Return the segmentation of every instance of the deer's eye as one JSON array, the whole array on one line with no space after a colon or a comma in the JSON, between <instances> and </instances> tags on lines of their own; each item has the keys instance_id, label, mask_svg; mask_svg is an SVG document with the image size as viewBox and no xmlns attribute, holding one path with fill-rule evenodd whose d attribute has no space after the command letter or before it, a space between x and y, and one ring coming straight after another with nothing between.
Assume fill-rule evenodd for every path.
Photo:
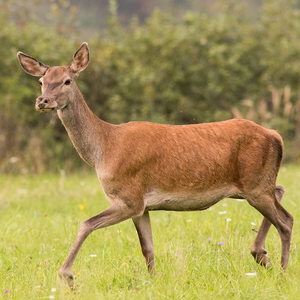
<instances>
[{"instance_id":1,"label":"deer's eye","mask_svg":"<svg viewBox=\"0 0 300 300\"><path fill-rule=\"evenodd\" d=\"M65 85L70 85L71 81L72 80L66 80L65 83Z\"/></svg>"},{"instance_id":2,"label":"deer's eye","mask_svg":"<svg viewBox=\"0 0 300 300\"><path fill-rule=\"evenodd\" d=\"M42 86L42 82L40 80L39 82L40 86Z\"/></svg>"}]
</instances>

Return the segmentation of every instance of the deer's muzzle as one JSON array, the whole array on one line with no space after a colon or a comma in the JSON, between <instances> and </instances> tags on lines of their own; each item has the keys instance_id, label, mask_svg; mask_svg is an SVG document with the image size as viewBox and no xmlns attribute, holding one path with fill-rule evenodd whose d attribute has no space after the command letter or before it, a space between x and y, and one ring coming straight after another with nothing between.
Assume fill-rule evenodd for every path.
<instances>
[{"instance_id":1,"label":"deer's muzzle","mask_svg":"<svg viewBox=\"0 0 300 300\"><path fill-rule=\"evenodd\" d=\"M36 99L35 109L40 111L46 113L56 108L57 106L57 102L54 100L48 97L41 96Z\"/></svg>"}]
</instances>

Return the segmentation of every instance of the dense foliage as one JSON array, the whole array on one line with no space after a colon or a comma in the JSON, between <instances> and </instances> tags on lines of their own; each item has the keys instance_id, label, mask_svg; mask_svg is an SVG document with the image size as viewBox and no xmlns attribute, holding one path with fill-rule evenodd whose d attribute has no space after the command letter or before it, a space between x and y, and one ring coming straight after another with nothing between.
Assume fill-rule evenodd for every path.
<instances>
[{"instance_id":1,"label":"dense foliage","mask_svg":"<svg viewBox=\"0 0 300 300\"><path fill-rule=\"evenodd\" d=\"M127 28L120 25L113 10L107 29L87 39L91 53L90 65L78 80L78 84L88 104L96 115L107 121L115 123L138 120L177 124L219 121L239 116L250 119L264 126L278 130L283 137L286 145L285 160L295 160L299 157L300 131L299 65L300 33L300 11L293 6L293 1L265 0L259 19L250 18L244 10L235 4L224 4L219 6L218 13L213 17L203 14L187 13L182 21L156 10L152 16L141 25L135 18ZM41 94L36 79L24 73L18 63L16 56L17 51L22 51L49 65L70 64L73 55L83 40L72 24L74 16L69 16L70 26L43 27L34 17L23 16L16 18L6 11L4 3L1 8L0 23L1 28L0 35L1 52L0 65L0 171L40 172L46 169L61 168L71 169L83 166L56 114L45 115L34 112L35 98Z\"/></svg>"}]
</instances>

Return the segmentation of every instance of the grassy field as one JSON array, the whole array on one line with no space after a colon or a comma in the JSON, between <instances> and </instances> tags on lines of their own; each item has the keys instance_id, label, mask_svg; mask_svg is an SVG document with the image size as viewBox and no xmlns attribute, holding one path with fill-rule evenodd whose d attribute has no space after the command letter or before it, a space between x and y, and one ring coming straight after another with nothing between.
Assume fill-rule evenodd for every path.
<instances>
[{"instance_id":1,"label":"grassy field","mask_svg":"<svg viewBox=\"0 0 300 300\"><path fill-rule=\"evenodd\" d=\"M257 265L250 254L250 249L256 234L251 229L258 228L262 218L247 202L230 199L225 199L207 211L199 212L152 212L151 217L157 268L157 275L154 279L148 275L135 229L131 220L92 233L85 242L74 264L76 291L72 293L68 286L60 283L58 271L75 239L78 227L86 219L104 210L109 204L104 197L95 174L81 175L45 174L41 176L14 176L0 175L0 299L243 299L300 299L300 259L298 255L300 244L299 228L300 166L290 166L282 167L277 183L283 184L287 191L283 199L283 206L295 216L290 262L290 267L285 275L280 271L280 239L273 226L269 232L266 248L271 259L271 268L267 270Z\"/></svg>"}]
</instances>

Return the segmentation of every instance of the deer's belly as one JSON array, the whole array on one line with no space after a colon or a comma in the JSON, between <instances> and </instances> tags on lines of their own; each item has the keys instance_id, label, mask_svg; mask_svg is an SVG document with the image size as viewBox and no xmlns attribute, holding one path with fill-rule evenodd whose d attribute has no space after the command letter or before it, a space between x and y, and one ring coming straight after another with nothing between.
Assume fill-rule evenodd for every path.
<instances>
[{"instance_id":1,"label":"deer's belly","mask_svg":"<svg viewBox=\"0 0 300 300\"><path fill-rule=\"evenodd\" d=\"M237 189L233 187L226 187L226 188L198 193L167 193L155 190L145 194L144 198L146 210L165 210L184 211L203 210L208 208L215 204L219 201L234 194L238 193Z\"/></svg>"}]
</instances>

